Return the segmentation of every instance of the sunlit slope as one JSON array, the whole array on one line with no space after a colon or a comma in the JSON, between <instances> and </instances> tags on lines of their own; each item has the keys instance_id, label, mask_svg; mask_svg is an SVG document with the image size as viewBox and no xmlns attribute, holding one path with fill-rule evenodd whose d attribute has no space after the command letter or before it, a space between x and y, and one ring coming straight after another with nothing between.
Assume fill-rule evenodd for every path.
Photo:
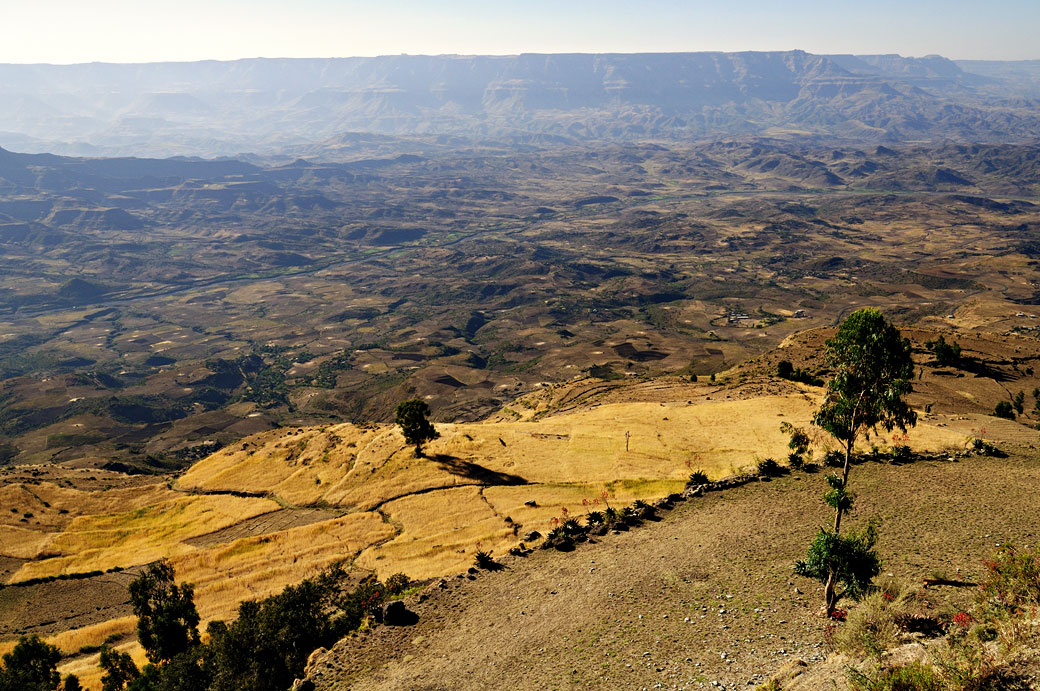
<instances>
[{"instance_id":1,"label":"sunlit slope","mask_svg":"<svg viewBox=\"0 0 1040 691\"><path fill-rule=\"evenodd\" d=\"M6 579L10 581L135 566L165 557L171 559L180 580L195 583L198 609L204 621L233 617L240 601L265 597L335 564L385 577L399 571L417 579L451 575L471 566L477 548L500 555L535 531L546 533L555 519L680 491L693 469L718 478L746 469L765 458L785 459L789 450L780 423L808 426L820 390L791 385L708 386L678 381L603 385L592 380L556 386L518 400L490 422L436 425L440 435L418 458L394 425L348 425L279 429L249 437L200 461L179 479L121 489L82 491L49 482L0 488L6 503L36 512L32 523L14 513L0 517L1 555L26 561ZM925 415L908 440L919 450L963 446L967 418ZM53 639L65 647L97 645L114 632L124 636L123 648L135 651L125 617L56 634ZM94 675L95 655L69 660L68 669Z\"/></svg>"}]
</instances>

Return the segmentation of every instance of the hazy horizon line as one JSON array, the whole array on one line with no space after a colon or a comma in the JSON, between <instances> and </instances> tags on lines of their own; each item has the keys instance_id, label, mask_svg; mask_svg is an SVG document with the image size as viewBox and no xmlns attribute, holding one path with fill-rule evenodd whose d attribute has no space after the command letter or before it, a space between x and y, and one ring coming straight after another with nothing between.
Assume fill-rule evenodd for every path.
<instances>
[{"instance_id":1,"label":"hazy horizon line","mask_svg":"<svg viewBox=\"0 0 1040 691\"><path fill-rule=\"evenodd\" d=\"M261 60L301 60L340 60L406 57L446 57L469 58L480 57L499 58L520 57L529 55L544 56L655 55L728 54L802 53L824 57L839 55L849 55L858 57L873 56L895 56L906 59L941 58L955 62L961 61L980 62L1040 62L1040 57L1011 59L991 58L957 58L935 53L920 55L908 55L890 52L824 52L816 53L798 48L774 50L749 49L726 51L721 50L645 51L530 51L499 53L384 53L361 55L268 56L262 55L231 58L212 58L124 61L96 60L69 62L46 62L36 61L28 62L0 61L0 65L35 67L67 67L89 65L136 65L185 64L209 62L228 63Z\"/></svg>"}]
</instances>

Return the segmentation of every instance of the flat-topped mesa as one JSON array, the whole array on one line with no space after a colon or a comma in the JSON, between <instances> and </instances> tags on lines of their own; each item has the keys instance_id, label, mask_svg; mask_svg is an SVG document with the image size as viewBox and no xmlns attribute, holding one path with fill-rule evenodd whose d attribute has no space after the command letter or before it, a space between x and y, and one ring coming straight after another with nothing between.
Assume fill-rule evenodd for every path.
<instances>
[{"instance_id":1,"label":"flat-topped mesa","mask_svg":"<svg viewBox=\"0 0 1040 691\"><path fill-rule=\"evenodd\" d=\"M1036 112L976 106L982 93L1009 99L1029 97L1032 87L1014 71L972 74L973 62L962 65L938 56L915 58L892 55L817 55L795 50L767 52L708 52L619 54L419 55L316 59L259 59L151 64L0 65L0 116L6 121L7 143L21 149L62 153L227 155L243 151L271 152L288 145L319 141L347 132L402 135L482 133L490 138L549 134L581 139L710 136L765 132L777 128L874 140L944 139L1029 140ZM957 113L942 107L955 102Z\"/></svg>"}]
</instances>

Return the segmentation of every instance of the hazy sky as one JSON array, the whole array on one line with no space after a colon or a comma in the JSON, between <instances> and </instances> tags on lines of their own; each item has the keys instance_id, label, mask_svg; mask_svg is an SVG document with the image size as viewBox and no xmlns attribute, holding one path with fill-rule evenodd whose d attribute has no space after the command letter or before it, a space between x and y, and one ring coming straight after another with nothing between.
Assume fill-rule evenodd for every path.
<instances>
[{"instance_id":1,"label":"hazy sky","mask_svg":"<svg viewBox=\"0 0 1040 691\"><path fill-rule=\"evenodd\" d=\"M479 0L48 0L0 0L0 62L135 62L165 60L231 59L246 57L320 57L395 54L509 54L523 52L607 52L804 49L811 52L894 53L917 56L935 53L953 58L1040 59L1036 34L1040 26L1040 0L638 0Z\"/></svg>"}]
</instances>

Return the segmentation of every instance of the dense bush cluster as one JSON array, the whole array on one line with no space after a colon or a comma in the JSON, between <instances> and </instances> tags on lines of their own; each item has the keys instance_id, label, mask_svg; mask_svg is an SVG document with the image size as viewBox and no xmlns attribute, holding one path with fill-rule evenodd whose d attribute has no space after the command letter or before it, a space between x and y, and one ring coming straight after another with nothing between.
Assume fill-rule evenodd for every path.
<instances>
[{"instance_id":1,"label":"dense bush cluster","mask_svg":"<svg viewBox=\"0 0 1040 691\"><path fill-rule=\"evenodd\" d=\"M153 565L130 585L131 601L138 620L138 636L150 663L140 670L128 655L104 645L101 650L102 691L284 691L302 674L308 657L316 648L326 647L372 620L381 622L383 604L409 588L408 578L399 574L382 583L374 579L365 580L352 589L346 587L347 572L336 567L263 600L242 603L233 622L213 621L207 628L205 637L200 636L191 584L175 584L173 568L165 561Z\"/></svg>"},{"instance_id":2,"label":"dense bush cluster","mask_svg":"<svg viewBox=\"0 0 1040 691\"><path fill-rule=\"evenodd\" d=\"M808 370L794 367L790 361L782 360L777 364L777 376L780 378L813 386L824 386L824 381L810 373Z\"/></svg>"},{"instance_id":3,"label":"dense bush cluster","mask_svg":"<svg viewBox=\"0 0 1040 691\"><path fill-rule=\"evenodd\" d=\"M63 683L57 670L57 665L61 658L59 650L34 635L29 637L22 637L12 651L4 655L0 667L0 691L79 691L80 687L78 679L70 674Z\"/></svg>"}]
</instances>

